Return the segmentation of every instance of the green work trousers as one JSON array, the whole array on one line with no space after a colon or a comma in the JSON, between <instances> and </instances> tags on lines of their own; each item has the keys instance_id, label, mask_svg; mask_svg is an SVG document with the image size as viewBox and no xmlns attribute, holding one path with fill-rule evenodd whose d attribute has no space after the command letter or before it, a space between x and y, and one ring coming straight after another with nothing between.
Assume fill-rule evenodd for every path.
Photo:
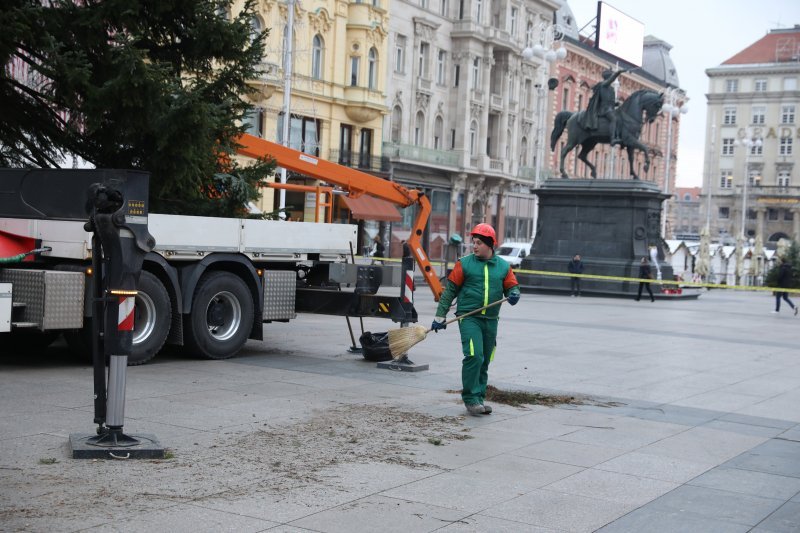
<instances>
[{"instance_id":1,"label":"green work trousers","mask_svg":"<svg viewBox=\"0 0 800 533\"><path fill-rule=\"evenodd\" d=\"M498 319L488 319L473 317L458 320L464 357L462 363L462 399L466 405L475 404L483 404L485 397L488 380L488 367L495 354Z\"/></svg>"}]
</instances>

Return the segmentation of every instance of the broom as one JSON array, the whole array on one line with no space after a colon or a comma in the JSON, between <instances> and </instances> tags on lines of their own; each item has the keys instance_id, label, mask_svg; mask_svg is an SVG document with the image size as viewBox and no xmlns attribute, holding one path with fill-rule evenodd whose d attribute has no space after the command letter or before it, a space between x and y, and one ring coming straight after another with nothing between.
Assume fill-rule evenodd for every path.
<instances>
[{"instance_id":1,"label":"broom","mask_svg":"<svg viewBox=\"0 0 800 533\"><path fill-rule=\"evenodd\" d=\"M423 326L418 325L414 326L388 331L388 340L389 350L394 360L400 359L407 353L410 348L423 341L432 330ZM448 325L461 319L478 313L486 309L500 304L508 300L507 296L487 305L451 319L445 322L444 325Z\"/></svg>"}]
</instances>

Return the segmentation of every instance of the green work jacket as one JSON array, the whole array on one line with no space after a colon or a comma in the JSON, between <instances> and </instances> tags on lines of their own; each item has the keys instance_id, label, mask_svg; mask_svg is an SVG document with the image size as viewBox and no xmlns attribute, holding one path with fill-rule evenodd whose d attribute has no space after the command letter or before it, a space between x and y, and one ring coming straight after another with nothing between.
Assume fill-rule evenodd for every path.
<instances>
[{"instance_id":1,"label":"green work jacket","mask_svg":"<svg viewBox=\"0 0 800 533\"><path fill-rule=\"evenodd\" d=\"M519 294L518 282L508 262L501 258L493 255L489 260L483 260L471 253L458 260L448 278L447 286L440 299L436 314L437 317L445 317L452 303L453 299L457 297L456 314L458 316L499 300L510 294ZM498 319L500 305L483 310L474 316L490 319Z\"/></svg>"}]
</instances>

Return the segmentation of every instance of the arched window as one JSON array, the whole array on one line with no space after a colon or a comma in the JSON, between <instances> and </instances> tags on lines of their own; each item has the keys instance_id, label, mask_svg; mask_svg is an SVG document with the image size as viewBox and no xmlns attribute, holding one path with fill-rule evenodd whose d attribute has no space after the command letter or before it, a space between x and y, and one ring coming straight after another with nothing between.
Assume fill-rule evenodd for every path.
<instances>
[{"instance_id":1,"label":"arched window","mask_svg":"<svg viewBox=\"0 0 800 533\"><path fill-rule=\"evenodd\" d=\"M434 149L439 150L443 150L443 120L441 116L437 116L435 120L434 127Z\"/></svg>"},{"instance_id":2,"label":"arched window","mask_svg":"<svg viewBox=\"0 0 800 533\"><path fill-rule=\"evenodd\" d=\"M528 154L528 142L526 137L523 137L520 144L519 165L522 166L528 166L528 160L527 156Z\"/></svg>"},{"instance_id":3,"label":"arched window","mask_svg":"<svg viewBox=\"0 0 800 533\"><path fill-rule=\"evenodd\" d=\"M414 134L414 144L418 146L422 146L424 141L424 125L425 117L423 112L419 111L416 116Z\"/></svg>"},{"instance_id":4,"label":"arched window","mask_svg":"<svg viewBox=\"0 0 800 533\"><path fill-rule=\"evenodd\" d=\"M250 41L252 42L256 40L262 31L262 26L261 22L257 17L253 17L250 21Z\"/></svg>"},{"instance_id":5,"label":"arched window","mask_svg":"<svg viewBox=\"0 0 800 533\"><path fill-rule=\"evenodd\" d=\"M396 143L401 143L402 119L402 110L400 106L395 106L392 111L391 124L391 142Z\"/></svg>"},{"instance_id":6,"label":"arched window","mask_svg":"<svg viewBox=\"0 0 800 533\"><path fill-rule=\"evenodd\" d=\"M377 73L378 69L377 60L377 51L374 47L369 49L368 56L368 88L371 90L377 90Z\"/></svg>"},{"instance_id":7,"label":"arched window","mask_svg":"<svg viewBox=\"0 0 800 533\"><path fill-rule=\"evenodd\" d=\"M312 44L312 59L311 76L315 79L322 79L323 75L324 45L322 37L318 34L314 36Z\"/></svg>"}]
</instances>

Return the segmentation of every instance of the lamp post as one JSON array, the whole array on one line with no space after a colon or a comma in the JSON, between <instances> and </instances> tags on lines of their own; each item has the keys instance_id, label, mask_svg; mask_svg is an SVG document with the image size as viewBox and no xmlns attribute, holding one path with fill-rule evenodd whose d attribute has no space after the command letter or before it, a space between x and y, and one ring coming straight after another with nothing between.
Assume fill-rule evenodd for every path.
<instances>
[{"instance_id":1,"label":"lamp post","mask_svg":"<svg viewBox=\"0 0 800 533\"><path fill-rule=\"evenodd\" d=\"M747 136L744 138L735 140L733 145L745 147L745 157L743 181L742 207L741 222L741 235L743 239L747 238L745 227L746 223L748 186L750 179L750 156L754 148L761 147L763 143L762 139Z\"/></svg>"},{"instance_id":2,"label":"lamp post","mask_svg":"<svg viewBox=\"0 0 800 533\"><path fill-rule=\"evenodd\" d=\"M671 155L672 147L672 127L673 119L680 114L686 114L688 111L688 107L685 103L686 99L683 91L676 87L672 87L667 92L667 101L662 107L662 112L666 114L668 119L666 153L664 159L665 163L664 180L664 191L665 195L670 195L670 175L672 159ZM666 198L663 204L662 231L662 238L667 239L667 222L669 198ZM678 97L683 97L684 103L677 106Z\"/></svg>"},{"instance_id":3,"label":"lamp post","mask_svg":"<svg viewBox=\"0 0 800 533\"><path fill-rule=\"evenodd\" d=\"M737 240L737 248L744 245L747 239L746 230L747 203L748 187L750 179L750 156L753 149L757 147L761 147L763 143L761 138L757 138L751 137L749 131L745 137L734 141L734 145L745 147L745 158L743 179L742 206L740 236ZM743 254L743 250L737 250L737 267L736 272L738 278L741 278L743 265L740 265L740 258ZM737 285L742 281L737 279Z\"/></svg>"},{"instance_id":4,"label":"lamp post","mask_svg":"<svg viewBox=\"0 0 800 533\"><path fill-rule=\"evenodd\" d=\"M559 25L542 22L539 26L539 42L531 46L526 47L522 52L522 57L530 62L535 56L543 60L538 67L539 73L539 82L536 86L537 92L537 126L535 144L535 164L534 185L537 190L540 184L544 152L544 143L545 101L546 93L545 88L550 64L567 57L567 50L562 42L558 48L554 48L555 43L563 40L564 33ZM535 238L538 230L538 218L539 214L538 195L534 195L533 238Z\"/></svg>"}]
</instances>

